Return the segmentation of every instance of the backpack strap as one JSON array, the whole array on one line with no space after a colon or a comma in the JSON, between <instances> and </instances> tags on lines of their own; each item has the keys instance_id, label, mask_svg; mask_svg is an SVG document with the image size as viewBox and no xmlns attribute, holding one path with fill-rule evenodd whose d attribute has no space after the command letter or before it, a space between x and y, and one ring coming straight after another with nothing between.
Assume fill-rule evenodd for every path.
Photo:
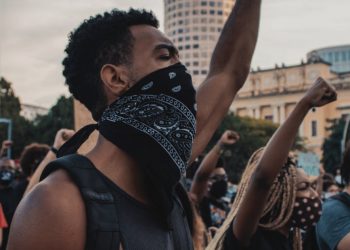
<instances>
[{"instance_id":1,"label":"backpack strap","mask_svg":"<svg viewBox=\"0 0 350 250\"><path fill-rule=\"evenodd\" d=\"M329 198L341 201L342 203L346 205L350 208L350 199L349 199L347 194L345 192L341 192L343 193L340 193Z\"/></svg>"},{"instance_id":2,"label":"backpack strap","mask_svg":"<svg viewBox=\"0 0 350 250\"><path fill-rule=\"evenodd\" d=\"M119 249L120 242L119 223L117 213L116 199L110 191L107 185L98 173L95 167L90 160L83 156L76 154L72 154L60 158L48 164L41 176L41 181L53 172L59 169L63 169L67 172L79 189L85 204L87 220L87 229L85 250L96 250L101 249L112 250Z\"/></svg>"}]
</instances>

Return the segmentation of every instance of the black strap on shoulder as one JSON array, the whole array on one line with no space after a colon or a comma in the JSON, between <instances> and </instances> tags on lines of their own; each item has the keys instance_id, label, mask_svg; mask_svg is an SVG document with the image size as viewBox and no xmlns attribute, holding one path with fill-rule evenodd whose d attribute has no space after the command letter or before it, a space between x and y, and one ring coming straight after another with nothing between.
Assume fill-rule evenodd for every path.
<instances>
[{"instance_id":1,"label":"black strap on shoulder","mask_svg":"<svg viewBox=\"0 0 350 250\"><path fill-rule=\"evenodd\" d=\"M76 154L72 154L60 158L50 163L45 169L41 177L41 181L51 173L59 169L63 169L67 172L79 189L82 195L85 204L87 220L86 250L95 250L102 249L111 250L118 249L121 241L119 231L119 223L117 214L117 210L115 198L104 181L98 173L94 165L86 157Z\"/></svg>"},{"instance_id":2,"label":"black strap on shoulder","mask_svg":"<svg viewBox=\"0 0 350 250\"><path fill-rule=\"evenodd\" d=\"M345 192L341 192L343 193L340 193L331 197L331 199L335 199L340 201L346 205L350 208L350 200L348 196Z\"/></svg>"}]
</instances>

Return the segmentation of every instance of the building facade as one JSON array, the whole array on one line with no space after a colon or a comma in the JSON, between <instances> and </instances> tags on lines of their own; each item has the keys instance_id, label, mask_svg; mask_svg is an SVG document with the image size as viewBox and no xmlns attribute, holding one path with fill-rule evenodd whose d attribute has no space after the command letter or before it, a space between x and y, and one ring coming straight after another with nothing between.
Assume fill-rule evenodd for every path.
<instances>
[{"instance_id":1,"label":"building facade","mask_svg":"<svg viewBox=\"0 0 350 250\"><path fill-rule=\"evenodd\" d=\"M326 128L330 124L327 124L327 119L339 118L350 114L350 74L345 74L339 75L331 71L331 65L321 60L316 61L289 66L282 65L269 69L252 71L249 76L244 86L239 93L231 108L238 116L247 116L259 119L270 120L275 123L283 123L294 108L296 104L319 76L323 77L336 87L338 94L338 100L322 108L317 108L314 112L310 111L301 125L299 131L299 135L305 138L309 150L321 155L321 147L324 140L328 135Z\"/></svg>"},{"instance_id":2,"label":"building facade","mask_svg":"<svg viewBox=\"0 0 350 250\"><path fill-rule=\"evenodd\" d=\"M27 120L32 121L39 115L43 115L47 114L49 109L42 107L34 105L26 104L22 104L21 106L21 110L20 115L27 119Z\"/></svg>"},{"instance_id":3,"label":"building facade","mask_svg":"<svg viewBox=\"0 0 350 250\"><path fill-rule=\"evenodd\" d=\"M307 58L309 61L312 60L317 60L320 58L326 62L331 63L331 71L333 71L337 73L349 73L350 71L350 45L343 45L341 46L337 46L329 47L318 49L312 51L307 54Z\"/></svg>"},{"instance_id":4,"label":"building facade","mask_svg":"<svg viewBox=\"0 0 350 250\"><path fill-rule=\"evenodd\" d=\"M181 61L186 65L190 72L195 86L197 86L204 80L208 73L209 65L212 53L224 24L234 5L235 0L164 0L164 29L165 33L173 42L179 51Z\"/></svg>"}]
</instances>

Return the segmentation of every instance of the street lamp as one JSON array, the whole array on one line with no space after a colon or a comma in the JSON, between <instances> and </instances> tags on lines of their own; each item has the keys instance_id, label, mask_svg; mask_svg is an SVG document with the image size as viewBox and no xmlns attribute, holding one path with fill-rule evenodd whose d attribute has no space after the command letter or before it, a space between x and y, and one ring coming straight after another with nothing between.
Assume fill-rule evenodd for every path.
<instances>
[{"instance_id":1,"label":"street lamp","mask_svg":"<svg viewBox=\"0 0 350 250\"><path fill-rule=\"evenodd\" d=\"M0 123L4 123L8 125L8 135L7 137L10 142L12 139L12 121L11 119L1 118L0 119ZM10 146L7 150L7 156L10 160L11 158L11 148Z\"/></svg>"}]
</instances>

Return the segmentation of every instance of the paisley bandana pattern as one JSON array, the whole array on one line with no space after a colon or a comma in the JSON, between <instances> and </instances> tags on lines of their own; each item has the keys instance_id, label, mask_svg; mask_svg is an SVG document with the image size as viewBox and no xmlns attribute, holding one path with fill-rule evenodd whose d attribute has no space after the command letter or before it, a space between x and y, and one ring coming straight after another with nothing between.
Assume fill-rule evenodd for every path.
<instances>
[{"instance_id":1,"label":"paisley bandana pattern","mask_svg":"<svg viewBox=\"0 0 350 250\"><path fill-rule=\"evenodd\" d=\"M187 72L186 67L179 63L169 67L155 71L139 81L123 95L105 110L99 123L99 130L102 135L137 160L159 178L163 180L167 185L173 185L178 181L181 175L185 173L188 161L191 154L192 145L195 134L196 118L195 101L195 91L193 87L191 77Z\"/></svg>"},{"instance_id":2,"label":"paisley bandana pattern","mask_svg":"<svg viewBox=\"0 0 350 250\"><path fill-rule=\"evenodd\" d=\"M120 100L106 110L101 121L122 122L152 137L169 155L180 170L183 175L186 170L186 161L190 156L191 148L195 133L195 117L191 111L181 102L170 96L161 94L159 95L138 95L128 96Z\"/></svg>"}]
</instances>

